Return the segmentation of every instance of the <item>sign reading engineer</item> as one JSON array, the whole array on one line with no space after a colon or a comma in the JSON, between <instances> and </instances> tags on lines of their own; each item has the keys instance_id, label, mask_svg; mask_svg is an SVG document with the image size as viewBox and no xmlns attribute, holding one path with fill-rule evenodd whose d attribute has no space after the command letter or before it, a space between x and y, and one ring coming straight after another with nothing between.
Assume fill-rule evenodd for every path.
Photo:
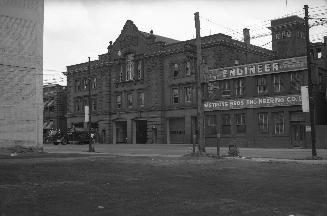
<instances>
[{"instance_id":1,"label":"sign reading engineer","mask_svg":"<svg viewBox=\"0 0 327 216\"><path fill-rule=\"evenodd\" d=\"M306 57L305 56L301 57L297 57L285 59L276 60L250 64L224 68L207 70L209 71L205 74L207 81L212 82L218 80L229 79L241 77L260 75L274 73L293 71L307 69L307 64Z\"/></svg>"},{"instance_id":2,"label":"sign reading engineer","mask_svg":"<svg viewBox=\"0 0 327 216\"><path fill-rule=\"evenodd\" d=\"M204 111L225 110L237 109L252 108L266 107L285 106L301 105L302 101L302 99L300 95L289 95L285 96L264 97L256 98L240 99L220 100L222 101L206 102L204 104Z\"/></svg>"}]
</instances>

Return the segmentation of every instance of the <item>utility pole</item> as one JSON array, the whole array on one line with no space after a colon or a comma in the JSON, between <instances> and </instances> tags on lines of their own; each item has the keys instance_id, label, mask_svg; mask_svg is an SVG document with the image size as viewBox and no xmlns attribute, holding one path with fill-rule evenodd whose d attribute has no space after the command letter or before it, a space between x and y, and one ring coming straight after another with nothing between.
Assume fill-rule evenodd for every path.
<instances>
[{"instance_id":1,"label":"utility pole","mask_svg":"<svg viewBox=\"0 0 327 216\"><path fill-rule=\"evenodd\" d=\"M305 18L305 24L306 44L307 63L308 73L308 84L309 104L309 112L310 116L311 132L312 152L312 157L316 157L317 155L316 149L315 130L314 108L313 93L313 89L312 78L311 73L312 75L311 60L310 42L309 35L309 27L308 18L309 20L308 13L308 5L304 5L305 15L304 20Z\"/></svg>"},{"instance_id":2,"label":"utility pole","mask_svg":"<svg viewBox=\"0 0 327 216\"><path fill-rule=\"evenodd\" d=\"M197 119L198 125L197 123L198 129L197 127L198 134L197 132L198 138L198 148L200 153L205 152L204 128L204 117L203 100L202 102L203 94L201 84L203 74L202 73L202 63L201 44L200 27L199 12L197 12L193 15L195 15L195 20L196 36L196 40L197 60L197 71L196 75L197 103Z\"/></svg>"},{"instance_id":3,"label":"utility pole","mask_svg":"<svg viewBox=\"0 0 327 216\"><path fill-rule=\"evenodd\" d=\"M89 120L88 125L89 141L89 152L93 152L95 151L92 143L91 128L91 120L92 106L91 102L92 104L91 97L91 70L90 57L88 57L89 61L88 62L88 84L89 92L88 96L89 112Z\"/></svg>"}]
</instances>

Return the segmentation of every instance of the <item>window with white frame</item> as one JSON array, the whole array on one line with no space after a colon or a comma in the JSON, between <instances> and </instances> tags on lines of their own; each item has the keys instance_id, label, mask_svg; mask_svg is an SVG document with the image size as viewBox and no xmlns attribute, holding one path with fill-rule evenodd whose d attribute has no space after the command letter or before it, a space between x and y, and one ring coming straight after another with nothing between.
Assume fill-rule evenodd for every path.
<instances>
[{"instance_id":1,"label":"window with white frame","mask_svg":"<svg viewBox=\"0 0 327 216\"><path fill-rule=\"evenodd\" d=\"M191 74L191 63L192 62L188 61L186 63L186 73L185 71L186 76L190 76Z\"/></svg>"},{"instance_id":2,"label":"window with white frame","mask_svg":"<svg viewBox=\"0 0 327 216\"><path fill-rule=\"evenodd\" d=\"M126 61L126 81L129 81L134 79L134 54L129 54L128 56L127 54Z\"/></svg>"},{"instance_id":3,"label":"window with white frame","mask_svg":"<svg viewBox=\"0 0 327 216\"><path fill-rule=\"evenodd\" d=\"M89 79L88 81L87 77L85 80L84 78L84 87L83 85L84 90L87 90L88 86Z\"/></svg>"},{"instance_id":4,"label":"window with white frame","mask_svg":"<svg viewBox=\"0 0 327 216\"><path fill-rule=\"evenodd\" d=\"M140 107L143 107L144 105L144 92L139 92L138 95L138 102Z\"/></svg>"},{"instance_id":5,"label":"window with white frame","mask_svg":"<svg viewBox=\"0 0 327 216\"><path fill-rule=\"evenodd\" d=\"M220 117L222 117L222 134L231 134L231 118L230 114L224 114Z\"/></svg>"},{"instance_id":6,"label":"window with white frame","mask_svg":"<svg viewBox=\"0 0 327 216\"><path fill-rule=\"evenodd\" d=\"M173 88L172 91L172 100L173 104L178 104L179 102L179 89L177 88Z\"/></svg>"},{"instance_id":7,"label":"window with white frame","mask_svg":"<svg viewBox=\"0 0 327 216\"><path fill-rule=\"evenodd\" d=\"M120 68L119 78L119 82L122 82L123 80L123 65L121 65Z\"/></svg>"},{"instance_id":8,"label":"window with white frame","mask_svg":"<svg viewBox=\"0 0 327 216\"><path fill-rule=\"evenodd\" d=\"M93 99L92 100L92 110L95 111L97 110L97 99L95 98Z\"/></svg>"},{"instance_id":9,"label":"window with white frame","mask_svg":"<svg viewBox=\"0 0 327 216\"><path fill-rule=\"evenodd\" d=\"M276 93L278 93L282 91L282 86L281 75L277 74L278 75L273 75L273 91Z\"/></svg>"},{"instance_id":10,"label":"window with white frame","mask_svg":"<svg viewBox=\"0 0 327 216\"><path fill-rule=\"evenodd\" d=\"M121 101L122 103L121 95L116 95L116 108L119 109L122 107Z\"/></svg>"},{"instance_id":11,"label":"window with white frame","mask_svg":"<svg viewBox=\"0 0 327 216\"><path fill-rule=\"evenodd\" d=\"M128 108L132 108L133 106L133 93L128 93L127 96L127 104Z\"/></svg>"},{"instance_id":12,"label":"window with white frame","mask_svg":"<svg viewBox=\"0 0 327 216\"><path fill-rule=\"evenodd\" d=\"M192 102L192 89L193 91L192 87L186 87L184 88L185 94L185 102Z\"/></svg>"},{"instance_id":13,"label":"window with white frame","mask_svg":"<svg viewBox=\"0 0 327 216\"><path fill-rule=\"evenodd\" d=\"M262 112L264 113L259 113L257 114L258 120L258 128L260 133L268 133L268 113L266 112Z\"/></svg>"},{"instance_id":14,"label":"window with white frame","mask_svg":"<svg viewBox=\"0 0 327 216\"><path fill-rule=\"evenodd\" d=\"M231 94L231 86L230 84L231 80L222 80L220 83L220 88L222 91L222 95L225 96L230 96Z\"/></svg>"},{"instance_id":15,"label":"window with white frame","mask_svg":"<svg viewBox=\"0 0 327 216\"><path fill-rule=\"evenodd\" d=\"M137 70L138 81L139 80L141 80L143 78L142 73L142 61L138 61Z\"/></svg>"},{"instance_id":16,"label":"window with white frame","mask_svg":"<svg viewBox=\"0 0 327 216\"><path fill-rule=\"evenodd\" d=\"M290 86L292 91L294 91L299 92L301 89L301 73L299 72L291 72L290 75L290 80L291 84Z\"/></svg>"},{"instance_id":17,"label":"window with white frame","mask_svg":"<svg viewBox=\"0 0 327 216\"><path fill-rule=\"evenodd\" d=\"M92 87L94 90L97 86L97 79L95 76L92 80Z\"/></svg>"},{"instance_id":18,"label":"window with white frame","mask_svg":"<svg viewBox=\"0 0 327 216\"><path fill-rule=\"evenodd\" d=\"M206 118L206 131L205 129L206 135L216 135L217 131L215 130L217 130L217 126L216 115L207 115Z\"/></svg>"},{"instance_id":19,"label":"window with white frame","mask_svg":"<svg viewBox=\"0 0 327 216\"><path fill-rule=\"evenodd\" d=\"M246 131L246 117L245 113L238 113L240 114L235 114L236 129L237 133L245 133Z\"/></svg>"},{"instance_id":20,"label":"window with white frame","mask_svg":"<svg viewBox=\"0 0 327 216\"><path fill-rule=\"evenodd\" d=\"M267 82L266 77L262 76L260 77L258 77L257 80L257 93L260 94L264 94L268 92L267 86Z\"/></svg>"},{"instance_id":21,"label":"window with white frame","mask_svg":"<svg viewBox=\"0 0 327 216\"><path fill-rule=\"evenodd\" d=\"M274 134L278 135L279 134L283 134L284 132L285 125L284 120L284 112L275 112L277 113L272 113L274 128Z\"/></svg>"},{"instance_id":22,"label":"window with white frame","mask_svg":"<svg viewBox=\"0 0 327 216\"><path fill-rule=\"evenodd\" d=\"M238 96L242 96L244 95L245 87L244 83L244 79L236 79L235 82L235 95Z\"/></svg>"},{"instance_id":23,"label":"window with white frame","mask_svg":"<svg viewBox=\"0 0 327 216\"><path fill-rule=\"evenodd\" d=\"M179 66L176 62L173 66L173 77L174 79L178 78L179 74Z\"/></svg>"}]
</instances>

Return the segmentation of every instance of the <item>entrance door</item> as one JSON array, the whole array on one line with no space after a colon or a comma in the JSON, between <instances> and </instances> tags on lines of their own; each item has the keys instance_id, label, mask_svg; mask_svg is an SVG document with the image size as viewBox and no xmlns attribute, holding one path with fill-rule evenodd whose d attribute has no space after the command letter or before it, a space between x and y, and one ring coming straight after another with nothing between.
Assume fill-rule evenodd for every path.
<instances>
[{"instance_id":1,"label":"entrance door","mask_svg":"<svg viewBox=\"0 0 327 216\"><path fill-rule=\"evenodd\" d=\"M305 140L305 126L300 124L291 124L290 128L291 138L291 145L294 147L306 147L304 146Z\"/></svg>"},{"instance_id":2,"label":"entrance door","mask_svg":"<svg viewBox=\"0 0 327 216\"><path fill-rule=\"evenodd\" d=\"M125 121L117 121L116 124L116 143L126 143L127 139L127 122Z\"/></svg>"},{"instance_id":3,"label":"entrance door","mask_svg":"<svg viewBox=\"0 0 327 216\"><path fill-rule=\"evenodd\" d=\"M145 144L147 141L147 121L145 120L136 120L136 143L141 144Z\"/></svg>"}]
</instances>

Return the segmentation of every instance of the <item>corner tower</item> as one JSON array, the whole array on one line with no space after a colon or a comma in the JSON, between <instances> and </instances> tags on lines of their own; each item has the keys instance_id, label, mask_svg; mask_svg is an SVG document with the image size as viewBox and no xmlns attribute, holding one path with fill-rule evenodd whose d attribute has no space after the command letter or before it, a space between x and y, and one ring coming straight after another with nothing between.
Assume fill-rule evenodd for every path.
<instances>
[{"instance_id":1,"label":"corner tower","mask_svg":"<svg viewBox=\"0 0 327 216\"><path fill-rule=\"evenodd\" d=\"M305 23L303 18L296 16L290 16L284 18L276 19L271 21L271 26L267 27L272 31L272 50L276 52L279 58L286 58L298 56L305 56L306 54L305 28Z\"/></svg>"}]
</instances>

